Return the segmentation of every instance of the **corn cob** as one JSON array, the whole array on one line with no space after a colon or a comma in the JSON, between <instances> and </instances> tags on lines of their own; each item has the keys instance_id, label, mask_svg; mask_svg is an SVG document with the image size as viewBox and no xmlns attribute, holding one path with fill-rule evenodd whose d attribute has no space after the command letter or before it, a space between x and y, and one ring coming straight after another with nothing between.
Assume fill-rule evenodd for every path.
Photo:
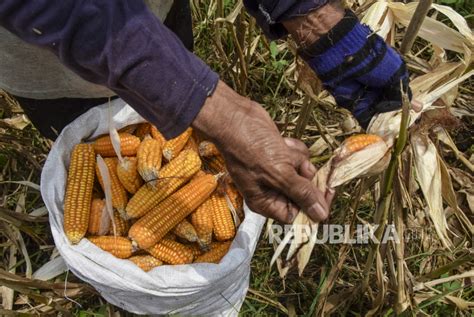
<instances>
[{"instance_id":1,"label":"corn cob","mask_svg":"<svg viewBox=\"0 0 474 317\"><path fill-rule=\"evenodd\" d=\"M196 258L204 253L199 244L195 243L190 243L192 244L185 244L191 251L193 253L193 257Z\"/></svg>"},{"instance_id":2,"label":"corn cob","mask_svg":"<svg viewBox=\"0 0 474 317\"><path fill-rule=\"evenodd\" d=\"M222 156L221 155L217 155L212 157L211 157L206 160L206 165L208 169L209 170L213 173L217 173L226 172L226 169L225 162Z\"/></svg>"},{"instance_id":3,"label":"corn cob","mask_svg":"<svg viewBox=\"0 0 474 317\"><path fill-rule=\"evenodd\" d=\"M340 155L345 156L349 155L361 150L367 146L384 140L380 136L372 134L359 134L351 136L344 141L342 146L342 150Z\"/></svg>"},{"instance_id":4,"label":"corn cob","mask_svg":"<svg viewBox=\"0 0 474 317\"><path fill-rule=\"evenodd\" d=\"M177 236L181 238L190 242L197 242L198 240L198 236L196 231L192 224L185 219L184 219L174 227L172 232Z\"/></svg>"},{"instance_id":5,"label":"corn cob","mask_svg":"<svg viewBox=\"0 0 474 317\"><path fill-rule=\"evenodd\" d=\"M193 262L193 254L190 248L178 242L164 239L160 241L160 242L149 248L147 250L151 255L160 260L166 263L175 265L182 264L187 264Z\"/></svg>"},{"instance_id":6,"label":"corn cob","mask_svg":"<svg viewBox=\"0 0 474 317\"><path fill-rule=\"evenodd\" d=\"M191 178L191 181L197 178L199 178L203 176L204 175L209 174L205 172L206 171L200 170Z\"/></svg>"},{"instance_id":7,"label":"corn cob","mask_svg":"<svg viewBox=\"0 0 474 317\"><path fill-rule=\"evenodd\" d=\"M166 142L166 139L164 137L155 126L152 125L150 131L152 136L155 140L159 141L162 147L163 147Z\"/></svg>"},{"instance_id":8,"label":"corn cob","mask_svg":"<svg viewBox=\"0 0 474 317\"><path fill-rule=\"evenodd\" d=\"M191 214L191 222L195 229L198 235L201 248L208 249L210 245L212 240L213 227L212 212L211 205L211 201L212 200L208 199Z\"/></svg>"},{"instance_id":9,"label":"corn cob","mask_svg":"<svg viewBox=\"0 0 474 317\"><path fill-rule=\"evenodd\" d=\"M128 232L129 226L129 225L128 221L123 219L120 214L116 211L115 211L113 216L113 220L115 224L115 234L118 236L126 236ZM114 236L114 232L112 223L111 222L109 229L109 234Z\"/></svg>"},{"instance_id":10,"label":"corn cob","mask_svg":"<svg viewBox=\"0 0 474 317\"><path fill-rule=\"evenodd\" d=\"M141 139L143 139L146 135L151 134L151 124L147 122L146 122L139 124L135 132L135 135Z\"/></svg>"},{"instance_id":11,"label":"corn cob","mask_svg":"<svg viewBox=\"0 0 474 317\"><path fill-rule=\"evenodd\" d=\"M120 139L121 151L121 155L126 156L132 156L136 155L137 150L140 143L140 139L132 134L123 132L125 133L119 133ZM116 156L112 143L110 136L106 135L97 139L93 144L95 152L100 155L104 157L112 157Z\"/></svg>"},{"instance_id":12,"label":"corn cob","mask_svg":"<svg viewBox=\"0 0 474 317\"><path fill-rule=\"evenodd\" d=\"M162 266L163 262L150 255L137 255L130 257L128 260L132 261L137 266L144 271L147 272L158 266Z\"/></svg>"},{"instance_id":13,"label":"corn cob","mask_svg":"<svg viewBox=\"0 0 474 317\"><path fill-rule=\"evenodd\" d=\"M137 167L138 163L136 157L125 157L121 163L120 161L117 167L117 175L120 181L123 186L129 193L134 194L141 186L143 182L139 174L138 175Z\"/></svg>"},{"instance_id":14,"label":"corn cob","mask_svg":"<svg viewBox=\"0 0 474 317\"><path fill-rule=\"evenodd\" d=\"M207 174L199 178L194 180L163 201L153 209L133 224L129 232L129 237L133 239L141 248L146 248L150 247L160 240L163 236L184 219L195 209L206 200L215 189L217 185L217 177Z\"/></svg>"},{"instance_id":15,"label":"corn cob","mask_svg":"<svg viewBox=\"0 0 474 317\"><path fill-rule=\"evenodd\" d=\"M192 133L192 128L188 128L187 130L177 137L167 141L166 142L163 147L163 155L165 159L169 161L176 157L186 144Z\"/></svg>"},{"instance_id":16,"label":"corn cob","mask_svg":"<svg viewBox=\"0 0 474 317\"><path fill-rule=\"evenodd\" d=\"M199 151L198 145L197 144L194 138L191 135L188 140L183 149L184 150L192 150L198 153Z\"/></svg>"},{"instance_id":17,"label":"corn cob","mask_svg":"<svg viewBox=\"0 0 474 317\"><path fill-rule=\"evenodd\" d=\"M132 255L133 249L131 241L124 237L104 236L96 236L87 238L94 244L103 250L108 252L117 257L123 259L128 258Z\"/></svg>"},{"instance_id":18,"label":"corn cob","mask_svg":"<svg viewBox=\"0 0 474 317\"><path fill-rule=\"evenodd\" d=\"M243 206L243 199L241 195L233 184L229 183L227 183L225 187L225 193L229 199L238 216L242 221L244 217Z\"/></svg>"},{"instance_id":19,"label":"corn cob","mask_svg":"<svg viewBox=\"0 0 474 317\"><path fill-rule=\"evenodd\" d=\"M199 144L199 153L201 157L210 157L220 155L220 153L215 145L211 142L207 141L204 141Z\"/></svg>"},{"instance_id":20,"label":"corn cob","mask_svg":"<svg viewBox=\"0 0 474 317\"><path fill-rule=\"evenodd\" d=\"M102 199L96 198L92 200L89 219L88 233L92 235L98 235L101 227L102 215L104 211L105 213L105 201Z\"/></svg>"},{"instance_id":21,"label":"corn cob","mask_svg":"<svg viewBox=\"0 0 474 317\"><path fill-rule=\"evenodd\" d=\"M89 223L89 219L94 181L95 156L93 147L89 144L79 144L74 147L72 152L69 166L64 206L64 228L66 235L71 243L76 244L83 238L87 231Z\"/></svg>"},{"instance_id":22,"label":"corn cob","mask_svg":"<svg viewBox=\"0 0 474 317\"><path fill-rule=\"evenodd\" d=\"M224 242L213 242L211 245L211 250L197 257L194 262L197 263L214 263L218 264L221 260L227 253L230 247L231 243L231 241L228 241Z\"/></svg>"},{"instance_id":23,"label":"corn cob","mask_svg":"<svg viewBox=\"0 0 474 317\"><path fill-rule=\"evenodd\" d=\"M130 218L136 218L142 216L171 194L177 189L191 178L194 174L198 172L201 166L201 162L198 154L192 151L182 151L179 156L163 167L159 172L159 181L156 189L150 188L150 186L143 185L131 199L126 208L126 216Z\"/></svg>"},{"instance_id":24,"label":"corn cob","mask_svg":"<svg viewBox=\"0 0 474 317\"><path fill-rule=\"evenodd\" d=\"M107 167L109 173L110 179L112 198L112 206L118 210L123 215L128 200L127 195L125 189L119 179L117 175L117 171L118 159L116 158L105 158L104 160ZM96 166L96 172L100 185L105 193L105 189L102 177L99 170L98 166Z\"/></svg>"},{"instance_id":25,"label":"corn cob","mask_svg":"<svg viewBox=\"0 0 474 317\"><path fill-rule=\"evenodd\" d=\"M152 138L149 138L142 141L139 148L137 153L138 165L138 171L141 176L145 182L154 187L156 186L156 181L158 177L158 172L161 166L162 158L161 146L160 142Z\"/></svg>"},{"instance_id":26,"label":"corn cob","mask_svg":"<svg viewBox=\"0 0 474 317\"><path fill-rule=\"evenodd\" d=\"M213 225L213 229L216 240L221 241L229 240L235 236L235 227L230 209L224 196L215 194L211 196L210 201L212 213Z\"/></svg>"}]
</instances>

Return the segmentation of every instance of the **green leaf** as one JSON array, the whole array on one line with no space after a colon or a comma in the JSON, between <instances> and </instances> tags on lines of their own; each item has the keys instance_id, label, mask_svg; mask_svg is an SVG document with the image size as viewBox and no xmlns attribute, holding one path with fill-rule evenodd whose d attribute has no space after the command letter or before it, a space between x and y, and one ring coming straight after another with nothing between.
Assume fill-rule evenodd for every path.
<instances>
[{"instance_id":1,"label":"green leaf","mask_svg":"<svg viewBox=\"0 0 474 317\"><path fill-rule=\"evenodd\" d=\"M272 41L270 44L270 49L271 55L273 59L276 59L276 57L278 54L278 50L276 42Z\"/></svg>"}]
</instances>

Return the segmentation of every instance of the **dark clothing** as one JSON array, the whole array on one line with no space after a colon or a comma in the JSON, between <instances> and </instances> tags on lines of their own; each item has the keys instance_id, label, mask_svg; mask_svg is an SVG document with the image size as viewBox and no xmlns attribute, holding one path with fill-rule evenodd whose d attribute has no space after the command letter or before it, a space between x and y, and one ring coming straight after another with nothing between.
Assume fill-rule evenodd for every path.
<instances>
[{"instance_id":1,"label":"dark clothing","mask_svg":"<svg viewBox=\"0 0 474 317\"><path fill-rule=\"evenodd\" d=\"M280 38L287 35L288 33L281 22L297 16L302 16L313 10L319 8L329 2L329 0L244 0L245 5L250 14L256 18L257 22L267 36L272 39Z\"/></svg>"},{"instance_id":2,"label":"dark clothing","mask_svg":"<svg viewBox=\"0 0 474 317\"><path fill-rule=\"evenodd\" d=\"M18 96L13 96L17 99L25 113L38 131L45 137L55 140L64 127L73 121L78 117L93 107L106 103L109 99L107 98L71 98L49 99L31 99ZM173 6L168 14L164 24L178 36L188 50L192 51L194 42L192 29L191 10L188 0L174 0ZM118 97L112 97L112 100Z\"/></svg>"},{"instance_id":3,"label":"dark clothing","mask_svg":"<svg viewBox=\"0 0 474 317\"><path fill-rule=\"evenodd\" d=\"M207 98L214 90L218 80L217 74L211 71L209 67L185 48L181 42L145 5L142 1L132 0L111 1L107 0L37 0L33 1L3 0L0 4L0 24L11 32L28 42L48 49L58 56L61 62L88 81L106 86L111 89L145 118L156 125L167 138L174 137L182 132L191 124Z\"/></svg>"},{"instance_id":4,"label":"dark clothing","mask_svg":"<svg viewBox=\"0 0 474 317\"><path fill-rule=\"evenodd\" d=\"M19 0L2 0L0 4L0 25L27 42L50 50L57 55L61 62L87 81L108 87L128 103L142 116L157 126L167 138L174 137L182 132L191 124L203 105L207 97L213 93L219 76L193 54L186 50L180 40L139 0L82 0L37 0L33 1ZM251 14L256 17L266 34L273 38L285 35L286 32L280 22L293 16L305 14L327 2L323 0L244 0ZM182 26L177 32L190 47L190 39L182 34L189 34L190 18L184 7L190 8L186 0L178 0L174 5L176 14L169 16L174 24ZM96 103L87 101L77 113L82 113ZM59 105L58 100L51 102Z\"/></svg>"},{"instance_id":5,"label":"dark clothing","mask_svg":"<svg viewBox=\"0 0 474 317\"><path fill-rule=\"evenodd\" d=\"M44 136L52 140L55 140L64 127L81 115L94 107L106 103L110 98L95 98L91 99L79 98L42 99L32 99L14 96L20 104L25 113L38 131ZM112 97L111 99L118 98L116 97Z\"/></svg>"}]
</instances>

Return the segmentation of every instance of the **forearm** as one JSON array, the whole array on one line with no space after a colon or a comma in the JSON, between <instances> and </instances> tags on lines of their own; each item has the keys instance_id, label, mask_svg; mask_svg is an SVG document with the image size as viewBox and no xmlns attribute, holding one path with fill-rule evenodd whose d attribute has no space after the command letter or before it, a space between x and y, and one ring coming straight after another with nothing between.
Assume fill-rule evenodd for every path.
<instances>
[{"instance_id":1,"label":"forearm","mask_svg":"<svg viewBox=\"0 0 474 317\"><path fill-rule=\"evenodd\" d=\"M302 16L298 16L282 22L285 27L300 47L304 48L312 44L318 40L324 35L328 33L344 16L344 10L341 5L340 1L331 1L331 2Z\"/></svg>"},{"instance_id":2,"label":"forearm","mask_svg":"<svg viewBox=\"0 0 474 317\"><path fill-rule=\"evenodd\" d=\"M255 17L258 23L266 35L272 39L280 38L288 34L288 30L284 27L284 22L297 17L302 17L308 15L308 13L318 9L327 4L331 0L244 0L244 3L249 13Z\"/></svg>"},{"instance_id":3,"label":"forearm","mask_svg":"<svg viewBox=\"0 0 474 317\"><path fill-rule=\"evenodd\" d=\"M173 137L189 126L201 108L207 97L213 93L218 77L202 61L185 49L177 37L162 24L146 7L142 1L133 0L111 1L104 0L86 1L64 0L43 0L29 1L5 0L0 3L0 24L27 42L47 48L57 55L62 63L89 81L106 86L113 90L147 119L157 125L167 137Z\"/></svg>"}]
</instances>

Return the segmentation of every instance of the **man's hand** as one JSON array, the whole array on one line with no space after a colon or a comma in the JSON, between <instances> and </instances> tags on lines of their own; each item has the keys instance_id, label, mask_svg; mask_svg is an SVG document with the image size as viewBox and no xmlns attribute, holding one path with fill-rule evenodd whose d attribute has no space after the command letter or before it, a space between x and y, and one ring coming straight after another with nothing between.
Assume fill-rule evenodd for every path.
<instances>
[{"instance_id":1,"label":"man's hand","mask_svg":"<svg viewBox=\"0 0 474 317\"><path fill-rule=\"evenodd\" d=\"M318 190L311 182L316 170L309 160L309 154L305 145L298 140L281 137L277 128L265 110L258 104L237 94L223 82L219 82L213 95L209 97L193 123L193 127L203 133L213 141L221 151L226 161L228 169L238 188L242 192L249 207L254 211L285 223L291 223L301 207L315 221L322 221L328 217L329 208L334 192L330 191L324 193Z\"/></svg>"}]
</instances>

